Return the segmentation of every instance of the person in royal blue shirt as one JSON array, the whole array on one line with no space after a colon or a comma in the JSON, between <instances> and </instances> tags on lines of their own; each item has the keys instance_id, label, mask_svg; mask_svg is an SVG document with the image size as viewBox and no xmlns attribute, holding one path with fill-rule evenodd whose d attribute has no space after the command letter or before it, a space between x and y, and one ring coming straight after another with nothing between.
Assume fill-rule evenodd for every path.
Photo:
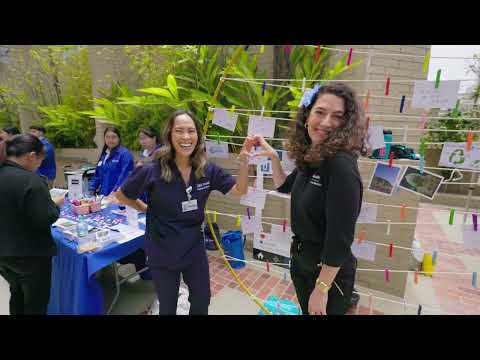
<instances>
[{"instance_id":1,"label":"person in royal blue shirt","mask_svg":"<svg viewBox=\"0 0 480 360\"><path fill-rule=\"evenodd\" d=\"M142 166L146 163L151 162L156 151L161 148L160 138L156 130L150 127L139 129L138 138L139 142L142 147L143 151L140 155L140 160L136 162L136 166ZM145 193L138 198L148 204L147 194Z\"/></svg>"},{"instance_id":2,"label":"person in royal blue shirt","mask_svg":"<svg viewBox=\"0 0 480 360\"><path fill-rule=\"evenodd\" d=\"M193 114L184 110L178 110L172 114L164 129L162 140L164 144L157 153L154 161L137 168L121 187L115 195L120 202L147 213L146 221L145 250L148 257L147 262L152 275L160 305L159 314L176 314L177 303L181 275L189 289L190 314L207 314L211 296L210 289L208 261L206 253L202 228L206 203L212 190L216 190L226 194L242 195L248 191L248 153L253 145L253 140L247 139L240 154L239 174L236 180L220 167L207 161L204 140L201 127ZM138 196L147 191L149 202L148 206L139 201Z\"/></svg>"},{"instance_id":3,"label":"person in royal blue shirt","mask_svg":"<svg viewBox=\"0 0 480 360\"><path fill-rule=\"evenodd\" d=\"M90 183L90 189L97 194L107 196L118 189L128 176L134 167L134 157L128 149L121 145L121 136L119 130L115 127L111 126L106 128L104 132L104 139L105 143L95 170L95 175Z\"/></svg>"},{"instance_id":4,"label":"person in royal blue shirt","mask_svg":"<svg viewBox=\"0 0 480 360\"><path fill-rule=\"evenodd\" d=\"M32 125L29 129L31 134L37 137L44 144L45 148L45 158L40 166L36 173L46 178L50 189L53 187L53 183L56 177L56 171L55 150L48 140L44 137L46 130L43 126L39 125Z\"/></svg>"}]
</instances>

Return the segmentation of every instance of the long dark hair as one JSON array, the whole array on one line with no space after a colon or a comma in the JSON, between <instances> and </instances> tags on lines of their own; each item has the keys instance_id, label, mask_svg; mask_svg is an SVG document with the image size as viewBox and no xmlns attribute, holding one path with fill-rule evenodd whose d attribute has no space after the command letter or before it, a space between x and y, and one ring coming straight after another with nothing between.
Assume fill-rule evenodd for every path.
<instances>
[{"instance_id":1,"label":"long dark hair","mask_svg":"<svg viewBox=\"0 0 480 360\"><path fill-rule=\"evenodd\" d=\"M106 133L110 131L111 132L115 133L119 138L119 143L117 147L121 145L121 136L120 132L118 128L114 126L110 126L106 128L104 132L104 142ZM106 151L108 147L105 142L102 151L99 158L100 159L102 155Z\"/></svg>"},{"instance_id":2,"label":"long dark hair","mask_svg":"<svg viewBox=\"0 0 480 360\"><path fill-rule=\"evenodd\" d=\"M12 139L5 141L0 144L0 164L3 164L7 157L20 157L31 152L34 152L38 155L44 155L45 149L43 143L36 137L30 134L22 134L20 135L15 135Z\"/></svg>"},{"instance_id":3,"label":"long dark hair","mask_svg":"<svg viewBox=\"0 0 480 360\"><path fill-rule=\"evenodd\" d=\"M332 83L321 86L317 94L313 97L311 102L307 107L302 106L298 109L296 121L291 129L288 141L286 145L289 154L295 161L296 166L302 169L306 167L308 163L317 162L327 157L332 157L339 151L343 151L365 155L367 150L364 146L364 140L366 136L367 125L363 108L355 94L354 90L342 83ZM316 101L322 94L331 94L339 97L343 99L345 109L343 119L343 124L330 132L325 140L320 144L313 146L305 124Z\"/></svg>"},{"instance_id":4,"label":"long dark hair","mask_svg":"<svg viewBox=\"0 0 480 360\"><path fill-rule=\"evenodd\" d=\"M160 139L160 137L156 129L155 129L151 127L147 127L145 128L141 128L138 132L138 136L141 132L142 133L148 137L151 138L155 138L156 140L156 145L160 145L161 144Z\"/></svg>"},{"instance_id":5,"label":"long dark hair","mask_svg":"<svg viewBox=\"0 0 480 360\"><path fill-rule=\"evenodd\" d=\"M172 167L175 157L175 150L172 145L171 136L175 120L179 116L185 114L189 116L193 121L196 129L198 140L195 148L190 158L191 164L195 171L196 178L198 179L204 176L204 171L207 161L205 149L205 142L201 126L195 115L191 111L181 109L176 111L171 115L164 128L162 135L163 145L155 154L155 159L158 160L161 168L161 177L167 182L171 182L173 179L173 174Z\"/></svg>"}]
</instances>

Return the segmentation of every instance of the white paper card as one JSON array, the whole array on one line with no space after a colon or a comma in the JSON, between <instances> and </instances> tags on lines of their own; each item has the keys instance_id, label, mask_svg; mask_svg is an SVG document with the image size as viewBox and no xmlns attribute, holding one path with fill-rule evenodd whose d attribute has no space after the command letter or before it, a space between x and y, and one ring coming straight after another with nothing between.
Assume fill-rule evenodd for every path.
<instances>
[{"instance_id":1,"label":"white paper card","mask_svg":"<svg viewBox=\"0 0 480 360\"><path fill-rule=\"evenodd\" d=\"M462 232L464 244L464 248L467 249L480 249L480 227L477 227L477 231L474 231L473 224L464 224L466 225L462 225Z\"/></svg>"},{"instance_id":2,"label":"white paper card","mask_svg":"<svg viewBox=\"0 0 480 360\"><path fill-rule=\"evenodd\" d=\"M243 205L256 208L259 209L263 209L265 205L266 197L266 193L263 191L259 190L255 190L251 187L248 187L248 192L247 194L240 197L240 203Z\"/></svg>"},{"instance_id":3,"label":"white paper card","mask_svg":"<svg viewBox=\"0 0 480 360\"><path fill-rule=\"evenodd\" d=\"M210 158L221 158L228 159L229 155L228 144L224 143L218 143L214 141L206 141L206 148L207 156Z\"/></svg>"},{"instance_id":4,"label":"white paper card","mask_svg":"<svg viewBox=\"0 0 480 360\"><path fill-rule=\"evenodd\" d=\"M377 212L378 208L377 204L363 203L362 202L362 207L361 211L357 220L357 223L375 223L377 220Z\"/></svg>"},{"instance_id":5,"label":"white paper card","mask_svg":"<svg viewBox=\"0 0 480 360\"><path fill-rule=\"evenodd\" d=\"M281 193L277 191L273 190L272 190L267 193L267 194L272 196L281 197L279 198L289 199L291 198L290 194Z\"/></svg>"},{"instance_id":6,"label":"white paper card","mask_svg":"<svg viewBox=\"0 0 480 360\"><path fill-rule=\"evenodd\" d=\"M282 256L286 257L290 257L290 247L285 245L286 243L279 239L274 237L270 234L261 232L254 235L253 244L254 248Z\"/></svg>"},{"instance_id":7,"label":"white paper card","mask_svg":"<svg viewBox=\"0 0 480 360\"><path fill-rule=\"evenodd\" d=\"M383 127L379 126L370 126L368 130L368 143L369 147L373 150L384 148L386 145L384 140Z\"/></svg>"},{"instance_id":8,"label":"white paper card","mask_svg":"<svg viewBox=\"0 0 480 360\"><path fill-rule=\"evenodd\" d=\"M61 197L67 194L65 193L68 193L68 190L65 189L53 188L50 190L50 194L52 198L59 197Z\"/></svg>"},{"instance_id":9,"label":"white paper card","mask_svg":"<svg viewBox=\"0 0 480 360\"><path fill-rule=\"evenodd\" d=\"M293 234L290 226L285 226L285 233L283 230L283 225L277 225L273 224L275 225L271 225L271 240L276 243L277 252L278 254L286 257L290 257L290 247L293 239L292 238Z\"/></svg>"},{"instance_id":10,"label":"white paper card","mask_svg":"<svg viewBox=\"0 0 480 360\"><path fill-rule=\"evenodd\" d=\"M368 241L362 241L359 245L357 241L353 241L351 248L352 252L355 257L359 258L373 262L375 261L376 248L376 244L373 243Z\"/></svg>"},{"instance_id":11,"label":"white paper card","mask_svg":"<svg viewBox=\"0 0 480 360\"><path fill-rule=\"evenodd\" d=\"M472 143L472 147L470 151L466 151L466 142L459 143L451 142L446 142L443 147L439 163L438 165L442 166L465 169L476 170L480 170L480 151L476 142Z\"/></svg>"},{"instance_id":12,"label":"white paper card","mask_svg":"<svg viewBox=\"0 0 480 360\"><path fill-rule=\"evenodd\" d=\"M75 174L73 175L68 175L68 186L69 198L72 199L82 199L83 197L83 175L81 174Z\"/></svg>"},{"instance_id":13,"label":"white paper card","mask_svg":"<svg viewBox=\"0 0 480 360\"><path fill-rule=\"evenodd\" d=\"M415 84L412 101L412 107L426 109L434 108L447 109L454 108L456 104L460 85L460 81L456 80L450 80L440 81L439 86L436 90L435 85L435 81L417 80Z\"/></svg>"},{"instance_id":14,"label":"white paper card","mask_svg":"<svg viewBox=\"0 0 480 360\"><path fill-rule=\"evenodd\" d=\"M262 135L268 138L274 138L275 122L276 122L274 118L258 116L254 115L249 117L248 135Z\"/></svg>"},{"instance_id":15,"label":"white paper card","mask_svg":"<svg viewBox=\"0 0 480 360\"><path fill-rule=\"evenodd\" d=\"M250 216L250 220L247 215L242 215L241 218L241 222L242 232L244 235L252 233L255 234L255 233L259 233L262 231L261 218L260 216Z\"/></svg>"},{"instance_id":16,"label":"white paper card","mask_svg":"<svg viewBox=\"0 0 480 360\"><path fill-rule=\"evenodd\" d=\"M124 243L137 238L144 235L145 231L141 229L130 226L123 224L118 224L110 228L118 230L123 237L122 239L117 242L121 243Z\"/></svg>"},{"instance_id":17,"label":"white paper card","mask_svg":"<svg viewBox=\"0 0 480 360\"><path fill-rule=\"evenodd\" d=\"M213 122L214 125L217 125L233 132L235 130L238 117L238 114L233 113L225 109L215 109L214 111Z\"/></svg>"}]
</instances>

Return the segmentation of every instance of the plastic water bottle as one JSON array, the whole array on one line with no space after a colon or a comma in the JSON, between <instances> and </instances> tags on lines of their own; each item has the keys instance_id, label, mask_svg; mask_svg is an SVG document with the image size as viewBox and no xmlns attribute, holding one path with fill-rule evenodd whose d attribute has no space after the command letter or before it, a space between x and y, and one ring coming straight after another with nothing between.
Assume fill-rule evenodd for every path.
<instances>
[{"instance_id":1,"label":"plastic water bottle","mask_svg":"<svg viewBox=\"0 0 480 360\"><path fill-rule=\"evenodd\" d=\"M85 221L83 216L81 215L78 220L77 227L76 225L77 236L80 237L84 237L88 235L88 225Z\"/></svg>"}]
</instances>

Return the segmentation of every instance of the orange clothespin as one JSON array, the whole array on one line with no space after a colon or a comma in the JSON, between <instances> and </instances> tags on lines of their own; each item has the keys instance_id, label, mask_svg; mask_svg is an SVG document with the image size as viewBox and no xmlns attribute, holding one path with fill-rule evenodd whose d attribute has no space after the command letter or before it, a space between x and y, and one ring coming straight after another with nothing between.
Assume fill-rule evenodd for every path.
<instances>
[{"instance_id":1,"label":"orange clothespin","mask_svg":"<svg viewBox=\"0 0 480 360\"><path fill-rule=\"evenodd\" d=\"M269 272L270 272L270 266L268 261L266 261L266 271Z\"/></svg>"},{"instance_id":2,"label":"orange clothespin","mask_svg":"<svg viewBox=\"0 0 480 360\"><path fill-rule=\"evenodd\" d=\"M471 151L472 147L473 138L473 134L470 130L467 134L467 140L466 149L467 151Z\"/></svg>"},{"instance_id":3,"label":"orange clothespin","mask_svg":"<svg viewBox=\"0 0 480 360\"><path fill-rule=\"evenodd\" d=\"M406 218L406 205L404 204L402 204L400 210L400 218L401 220L405 220Z\"/></svg>"},{"instance_id":4,"label":"orange clothespin","mask_svg":"<svg viewBox=\"0 0 480 360\"><path fill-rule=\"evenodd\" d=\"M385 92L385 96L388 96L390 93L390 83L391 81L389 76L387 75L386 83Z\"/></svg>"},{"instance_id":5,"label":"orange clothespin","mask_svg":"<svg viewBox=\"0 0 480 360\"><path fill-rule=\"evenodd\" d=\"M359 232L358 241L359 244L365 240L365 229L362 227Z\"/></svg>"},{"instance_id":6,"label":"orange clothespin","mask_svg":"<svg viewBox=\"0 0 480 360\"><path fill-rule=\"evenodd\" d=\"M368 111L369 104L370 90L368 90L366 95L365 99L364 110L366 114Z\"/></svg>"},{"instance_id":7,"label":"orange clothespin","mask_svg":"<svg viewBox=\"0 0 480 360\"><path fill-rule=\"evenodd\" d=\"M417 286L419 279L419 275L417 269L414 274L414 282Z\"/></svg>"},{"instance_id":8,"label":"orange clothespin","mask_svg":"<svg viewBox=\"0 0 480 360\"><path fill-rule=\"evenodd\" d=\"M321 52L321 45L317 45L317 47L315 55L315 63L318 62Z\"/></svg>"},{"instance_id":9,"label":"orange clothespin","mask_svg":"<svg viewBox=\"0 0 480 360\"><path fill-rule=\"evenodd\" d=\"M393 159L394 157L393 151L390 151L389 156L389 160L388 165L391 169L393 163Z\"/></svg>"}]
</instances>

